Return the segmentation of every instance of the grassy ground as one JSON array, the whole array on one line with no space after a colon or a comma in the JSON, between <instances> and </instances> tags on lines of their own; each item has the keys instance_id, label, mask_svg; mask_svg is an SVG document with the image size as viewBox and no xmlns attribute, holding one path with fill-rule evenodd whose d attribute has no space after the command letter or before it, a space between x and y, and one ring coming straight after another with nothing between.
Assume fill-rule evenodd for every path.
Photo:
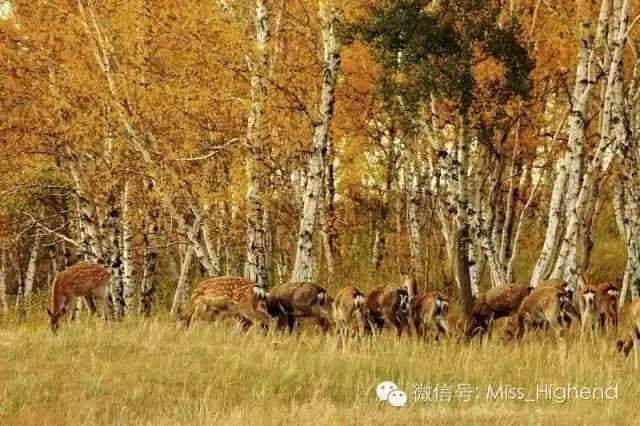
<instances>
[{"instance_id":1,"label":"grassy ground","mask_svg":"<svg viewBox=\"0 0 640 426\"><path fill-rule=\"evenodd\" d=\"M638 424L637 402L640 394L632 359L625 363L614 351L613 338L585 339L570 338L565 345L551 337L538 336L516 347L498 342L461 344L451 340L432 345L388 336L340 346L335 337L308 333L292 337L277 333L240 332L229 326L205 326L186 333L175 328L175 323L164 316L113 323L85 319L73 324L65 324L57 337L50 335L41 316L24 323L5 322L0 329L0 424L208 424L347 424L494 424ZM535 396L537 384L574 385L596 387L619 384L617 400L583 400L558 403ZM406 408L395 408L377 400L374 389L381 380L392 380L409 395ZM446 385L452 386L451 403L414 401L415 385L441 386L438 395L446 397ZM510 400L487 401L488 385L495 389L500 385L519 387L534 401ZM469 403L459 392L466 383L474 390Z\"/></svg>"}]
</instances>

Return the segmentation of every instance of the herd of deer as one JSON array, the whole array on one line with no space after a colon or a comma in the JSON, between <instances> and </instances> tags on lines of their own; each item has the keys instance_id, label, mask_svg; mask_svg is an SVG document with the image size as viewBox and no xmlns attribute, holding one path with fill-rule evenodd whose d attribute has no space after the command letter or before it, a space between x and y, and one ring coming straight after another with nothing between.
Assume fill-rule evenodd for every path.
<instances>
[{"instance_id":1,"label":"herd of deer","mask_svg":"<svg viewBox=\"0 0 640 426\"><path fill-rule=\"evenodd\" d=\"M333 326L343 338L378 332L385 328L393 329L399 337L404 331L425 338L431 336L436 340L449 334L465 339L488 334L498 319L505 318L503 339L508 340L520 340L528 330L546 328L554 330L560 338L569 328L578 324L583 332L612 329L617 333L620 314L625 321L630 337L617 341L617 349L627 355L633 347L637 365L640 337L640 300L629 303L619 314L618 303L619 289L614 283L588 284L582 275L577 275L577 286L560 279L546 281L533 288L523 284L512 284L495 286L477 297L471 315L465 316L449 313L450 299L447 295L437 291L418 293L415 281L407 277L401 285L390 284L377 288L366 295L354 286L343 288L332 299L323 287L311 282L290 283L277 286L268 291L253 284L248 278L229 276L206 279L196 285L191 296L188 310L181 317L180 324L188 328L198 321L218 321L227 317L234 317L244 329L254 324L264 329L272 325L292 332L299 318L314 317L325 332ZM53 283L51 309L45 309L49 316L51 329L55 333L69 306L74 307L76 298L83 297L91 314L96 311L95 298L106 298L110 274L108 268L97 263L79 262L57 275Z\"/></svg>"}]
</instances>

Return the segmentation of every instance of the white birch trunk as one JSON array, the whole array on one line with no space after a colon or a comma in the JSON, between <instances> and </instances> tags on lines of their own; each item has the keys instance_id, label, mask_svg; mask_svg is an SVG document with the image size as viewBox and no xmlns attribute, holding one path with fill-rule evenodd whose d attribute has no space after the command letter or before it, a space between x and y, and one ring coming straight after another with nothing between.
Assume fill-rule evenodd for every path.
<instances>
[{"instance_id":1,"label":"white birch trunk","mask_svg":"<svg viewBox=\"0 0 640 426\"><path fill-rule=\"evenodd\" d=\"M336 83L340 64L340 48L336 34L337 19L329 4L328 0L320 0L320 16L323 23L322 35L323 41L323 78L320 102L318 109L318 116L314 125L313 149L309 163L306 186L304 191L302 212L298 234L296 255L292 275L292 281L312 281L314 273L314 237L319 205L322 195L322 186L324 175L328 140L331 136L331 124L334 113Z\"/></svg>"},{"instance_id":2,"label":"white birch trunk","mask_svg":"<svg viewBox=\"0 0 640 426\"><path fill-rule=\"evenodd\" d=\"M211 269L214 271L215 275L220 275L220 263L219 254L214 244L210 221L206 216L202 223L202 238Z\"/></svg>"},{"instance_id":3,"label":"white birch trunk","mask_svg":"<svg viewBox=\"0 0 640 426\"><path fill-rule=\"evenodd\" d=\"M265 142L264 119L264 107L267 94L266 78L268 70L268 46L270 35L267 2L266 0L256 0L254 21L256 37L255 60L248 59L251 76L251 107L247 122L247 142L249 154L247 161L247 169L249 177L249 185L247 193L247 202L249 211L247 221L247 258L245 266L245 275L259 286L267 288L267 263L265 242L266 238L264 226L263 183L266 173L264 169L262 154Z\"/></svg>"},{"instance_id":4,"label":"white birch trunk","mask_svg":"<svg viewBox=\"0 0 640 426\"><path fill-rule=\"evenodd\" d=\"M192 261L193 249L193 245L187 245L185 255L180 268L180 274L174 295L170 313L173 317L179 315L183 307L187 297L188 289L187 280Z\"/></svg>"},{"instance_id":5,"label":"white birch trunk","mask_svg":"<svg viewBox=\"0 0 640 426\"><path fill-rule=\"evenodd\" d=\"M155 273L157 262L157 235L159 230L158 221L158 213L154 206L149 214L147 228L144 233L144 264L143 273L141 281L140 292L139 311L141 315L149 316L151 312L152 301L155 290Z\"/></svg>"},{"instance_id":6,"label":"white birch trunk","mask_svg":"<svg viewBox=\"0 0 640 426\"><path fill-rule=\"evenodd\" d=\"M603 0L595 36L595 41L591 41L590 18L584 18L581 25L581 38L578 50L578 57L575 82L572 95L572 108L569 118L569 132L568 151L565 156L558 164L558 170L550 204L548 225L543 246L531 278L530 285L535 286L548 277L553 265L554 257L558 250L558 241L571 242L567 239L561 240L559 236L561 221L565 215L570 217L574 215L577 201L579 196L582 174L581 164L582 160L583 143L588 107L591 91L595 83L595 47L603 39L609 16L609 0ZM563 251L558 256L553 276L563 275L570 246L565 245L559 249Z\"/></svg>"},{"instance_id":7,"label":"white birch trunk","mask_svg":"<svg viewBox=\"0 0 640 426\"><path fill-rule=\"evenodd\" d=\"M515 275L513 266L518 252L518 248L522 227L525 221L525 216L536 195L538 187L540 183L545 177L541 175L536 182L532 188L526 203L520 212L519 218L517 222L515 234L513 238L513 244L511 250L511 255L508 261L507 268L507 277L512 281Z\"/></svg>"},{"instance_id":8,"label":"white birch trunk","mask_svg":"<svg viewBox=\"0 0 640 426\"><path fill-rule=\"evenodd\" d=\"M542 249L533 270L529 285L534 287L547 278L550 272L557 247L558 236L560 233L564 216L564 198L568 175L566 164L566 158L561 158L556 165L556 175L549 209L548 224Z\"/></svg>"},{"instance_id":9,"label":"white birch trunk","mask_svg":"<svg viewBox=\"0 0 640 426\"><path fill-rule=\"evenodd\" d=\"M591 219L587 214L590 202L597 202L589 199L594 191L593 187L602 170L605 155L612 141L611 136L611 118L615 102L622 104L622 92L615 89L617 85L620 89L622 85L622 68L623 52L626 41L628 14L628 4L627 0L622 4L616 0L613 14L619 24L611 46L612 56L606 84L605 101L602 118L601 137L592 161L588 164L580 185L580 180L575 182L575 188L570 188L567 202L574 208L567 210L568 216L568 224L553 276L568 278L575 276L578 266L578 254L579 230L587 227L586 220ZM581 139L584 135L584 131L586 112L586 106L577 132ZM589 94L589 87L584 87L584 92Z\"/></svg>"},{"instance_id":10,"label":"white birch trunk","mask_svg":"<svg viewBox=\"0 0 640 426\"><path fill-rule=\"evenodd\" d=\"M79 218L80 226L84 235L89 252L85 254L91 257L94 261L101 262L105 261L104 251L103 250L104 244L99 229L98 214L89 192L82 173L79 166L79 158L74 154L69 146L66 146L67 154L66 165L72 176L75 185L76 195L78 200Z\"/></svg>"},{"instance_id":11,"label":"white birch trunk","mask_svg":"<svg viewBox=\"0 0 640 426\"><path fill-rule=\"evenodd\" d=\"M409 236L411 259L411 272L413 277L422 277L422 224L423 222L421 212L423 206L420 187L421 182L420 175L416 161L412 161L410 169L407 174L408 181L406 190L407 196L407 211Z\"/></svg>"},{"instance_id":12,"label":"white birch trunk","mask_svg":"<svg viewBox=\"0 0 640 426\"><path fill-rule=\"evenodd\" d=\"M112 192L108 202L109 206L107 224L109 239L109 249L110 251L109 264L111 270L110 285L110 297L114 315L116 319L122 319L124 316L124 305L122 275L122 266L121 247L119 226L120 218L120 210L117 197Z\"/></svg>"},{"instance_id":13,"label":"white birch trunk","mask_svg":"<svg viewBox=\"0 0 640 426\"><path fill-rule=\"evenodd\" d=\"M5 250L2 250L0 254L0 305L4 313L7 313L9 308L8 306L8 302L6 290L6 257Z\"/></svg>"},{"instance_id":14,"label":"white birch trunk","mask_svg":"<svg viewBox=\"0 0 640 426\"><path fill-rule=\"evenodd\" d=\"M32 295L36 273L37 263L38 256L40 248L41 236L39 229L36 229L32 247L30 252L28 264L24 282L24 300L28 301Z\"/></svg>"},{"instance_id":15,"label":"white birch trunk","mask_svg":"<svg viewBox=\"0 0 640 426\"><path fill-rule=\"evenodd\" d=\"M461 134L458 140L457 156L459 169L458 174L457 208L458 254L457 263L458 277L461 294L463 313L470 316L472 310L473 298L469 265L470 229L468 212L469 206L469 195L468 176L467 176L469 165L469 136L467 132L467 117L463 116L461 120Z\"/></svg>"},{"instance_id":16,"label":"white birch trunk","mask_svg":"<svg viewBox=\"0 0 640 426\"><path fill-rule=\"evenodd\" d=\"M133 278L133 250L132 245L131 216L131 202L129 194L129 182L127 181L124 185L122 200L122 245L123 279L125 309L127 314L134 312L135 284Z\"/></svg>"}]
</instances>

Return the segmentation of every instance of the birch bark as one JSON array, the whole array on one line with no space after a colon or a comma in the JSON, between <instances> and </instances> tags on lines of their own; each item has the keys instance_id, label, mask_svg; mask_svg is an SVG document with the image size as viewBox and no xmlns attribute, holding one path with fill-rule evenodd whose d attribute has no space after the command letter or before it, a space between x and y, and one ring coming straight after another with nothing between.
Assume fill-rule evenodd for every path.
<instances>
[{"instance_id":1,"label":"birch bark","mask_svg":"<svg viewBox=\"0 0 640 426\"><path fill-rule=\"evenodd\" d=\"M306 185L304 192L302 214L298 234L296 255L292 275L292 281L312 281L314 273L314 236L319 204L321 200L328 140L331 136L331 125L334 113L335 93L340 64L340 47L336 34L338 21L329 0L320 0L320 18L323 24L322 34L323 44L323 77L320 102L318 108L318 115L314 124L313 149L309 163Z\"/></svg>"},{"instance_id":2,"label":"birch bark","mask_svg":"<svg viewBox=\"0 0 640 426\"><path fill-rule=\"evenodd\" d=\"M110 285L109 284L111 301L113 308L113 312L116 319L122 319L125 313L124 308L123 288L122 279L122 261L119 224L121 211L118 204L118 199L113 192L109 198L108 202L109 206L107 222L110 252L109 255L109 265L111 270Z\"/></svg>"},{"instance_id":3,"label":"birch bark","mask_svg":"<svg viewBox=\"0 0 640 426\"><path fill-rule=\"evenodd\" d=\"M24 300L28 301L32 295L36 273L37 263L39 252L40 251L41 235L38 228L36 230L32 247L30 251L29 260L24 282Z\"/></svg>"},{"instance_id":4,"label":"birch bark","mask_svg":"<svg viewBox=\"0 0 640 426\"><path fill-rule=\"evenodd\" d=\"M125 310L128 315L134 311L135 284L133 278L133 256L131 222L131 200L129 194L129 180L124 185L122 200L122 256L123 276L122 278L124 290L124 302Z\"/></svg>"},{"instance_id":5,"label":"birch bark","mask_svg":"<svg viewBox=\"0 0 640 426\"><path fill-rule=\"evenodd\" d=\"M6 314L9 308L8 306L8 302L6 290L7 289L6 282L6 256L4 248L0 254L0 306L2 307L2 311Z\"/></svg>"},{"instance_id":6,"label":"birch bark","mask_svg":"<svg viewBox=\"0 0 640 426\"><path fill-rule=\"evenodd\" d=\"M147 229L143 232L144 244L144 267L141 282L139 309L140 314L146 316L150 316L153 297L155 290L155 273L157 261L157 235L159 230L158 223L158 214L157 209L152 208L147 219Z\"/></svg>"},{"instance_id":7,"label":"birch bark","mask_svg":"<svg viewBox=\"0 0 640 426\"><path fill-rule=\"evenodd\" d=\"M583 141L589 102L592 89L595 84L595 65L596 48L604 38L610 14L609 0L602 0L595 38L591 33L591 23L589 17L583 17L581 24L581 38L578 50L578 58L576 68L576 78L572 94L571 109L569 117L569 131L568 150L564 158L558 162L558 170L550 204L548 225L542 249L535 266L531 278L530 285L535 286L548 277L553 267L553 263L558 251L563 251L557 257L556 266L553 272L554 276L563 275L570 246L570 240L560 238L561 220L565 215L570 218L576 215L576 206L580 192L582 172ZM570 236L574 229L567 229ZM560 241L564 241L562 247L558 247Z\"/></svg>"},{"instance_id":8,"label":"birch bark","mask_svg":"<svg viewBox=\"0 0 640 426\"><path fill-rule=\"evenodd\" d=\"M248 58L249 69L251 74L251 107L247 122L247 143L249 155L247 159L247 170L249 178L249 185L247 193L247 202L249 210L247 221L247 260L245 266L245 275L259 286L267 288L267 263L265 242L266 238L264 225L263 182L266 175L262 153L265 141L264 120L264 111L267 92L266 80L268 69L268 46L270 35L267 0L256 0L254 17L256 50L255 60Z\"/></svg>"}]
</instances>

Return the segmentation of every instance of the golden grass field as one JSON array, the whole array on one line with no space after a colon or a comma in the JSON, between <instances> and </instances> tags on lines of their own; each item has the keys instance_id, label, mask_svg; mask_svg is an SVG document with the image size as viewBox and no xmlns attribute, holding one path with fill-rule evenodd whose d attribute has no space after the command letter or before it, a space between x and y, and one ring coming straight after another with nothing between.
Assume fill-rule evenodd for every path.
<instances>
[{"instance_id":1,"label":"golden grass field","mask_svg":"<svg viewBox=\"0 0 640 426\"><path fill-rule=\"evenodd\" d=\"M71 324L65 323L59 335L51 336L43 314L34 314L25 322L6 320L0 325L0 425L116 424L181 425L303 424L307 425L470 424L513 425L530 424L638 424L640 392L632 359L624 360L615 352L614 337L581 338L570 335L565 343L558 343L553 335L531 336L519 346L505 344L498 339L483 343L458 343L452 339L435 344L386 335L340 345L335 336L306 332L292 336L273 331L265 335L255 331L244 333L224 324L202 326L187 332L177 329L175 322L165 315L116 323L84 318ZM617 400L585 400L556 403L549 400L526 402L521 400L487 401L488 386L507 385L524 388L526 393L535 394L537 384L574 385L596 387L619 384ZM407 406L398 409L376 399L375 387L381 380L392 380L409 395ZM452 386L451 403L414 401L415 384ZM458 385L470 384L477 391L470 402L463 402Z\"/></svg>"}]
</instances>

